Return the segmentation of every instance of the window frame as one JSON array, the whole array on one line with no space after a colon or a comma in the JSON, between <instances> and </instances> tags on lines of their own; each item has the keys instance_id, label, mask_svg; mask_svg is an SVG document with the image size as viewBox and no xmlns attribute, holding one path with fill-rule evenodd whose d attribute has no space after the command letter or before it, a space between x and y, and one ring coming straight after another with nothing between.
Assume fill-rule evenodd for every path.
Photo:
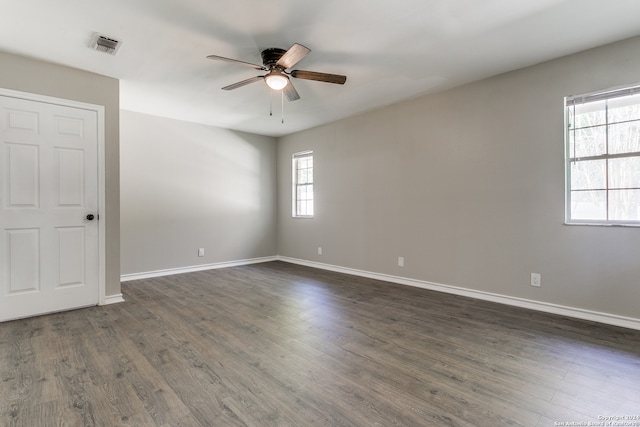
<instances>
[{"instance_id":1,"label":"window frame","mask_svg":"<svg viewBox=\"0 0 640 427\"><path fill-rule=\"evenodd\" d=\"M634 187L612 187L608 173L610 160L634 158L640 157L640 151L620 153L609 153L610 146L609 127L613 125L624 123L640 122L640 117L626 122L609 122L608 101L630 96L636 96L640 94L640 85L632 85L574 96L564 97L565 154L565 225L572 225L619 226L630 227L640 227L640 220L617 220L609 219L610 211L610 192L618 190L640 190ZM604 188L584 189L584 191L605 191L605 213L606 219L581 219L572 217L572 192L580 191L572 188L572 165L576 162L594 161L605 160L605 174ZM604 126L605 140L604 154L580 157L571 152L571 132L585 128L572 128L571 117L571 108L575 113L575 106L600 101L607 101L604 108L605 120L603 124L593 125L592 127ZM637 103L640 105L640 98Z\"/></svg>"},{"instance_id":2,"label":"window frame","mask_svg":"<svg viewBox=\"0 0 640 427\"><path fill-rule=\"evenodd\" d=\"M302 159L309 158L314 159L314 153L311 149L299 152L293 153L292 158L292 217L295 218L310 219L314 217L315 209L315 200L313 192L314 186L313 172L314 166L311 166L311 182L299 183L298 180L299 161ZM303 214L299 213L298 208L299 201L298 196L298 187L303 186L310 186L311 190L311 198L306 200L307 202L311 201L311 214Z\"/></svg>"}]
</instances>

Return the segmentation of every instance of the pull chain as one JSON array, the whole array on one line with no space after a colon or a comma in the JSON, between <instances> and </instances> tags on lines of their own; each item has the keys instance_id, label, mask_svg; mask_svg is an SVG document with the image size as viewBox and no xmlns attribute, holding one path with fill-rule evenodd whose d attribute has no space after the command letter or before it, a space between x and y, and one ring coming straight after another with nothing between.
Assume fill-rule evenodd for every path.
<instances>
[{"instance_id":1,"label":"pull chain","mask_svg":"<svg viewBox=\"0 0 640 427\"><path fill-rule=\"evenodd\" d=\"M280 91L281 93L281 123L284 124L284 91ZM272 90L271 89L269 98L270 104L270 108L269 115L273 117L273 93L276 92Z\"/></svg>"}]
</instances>

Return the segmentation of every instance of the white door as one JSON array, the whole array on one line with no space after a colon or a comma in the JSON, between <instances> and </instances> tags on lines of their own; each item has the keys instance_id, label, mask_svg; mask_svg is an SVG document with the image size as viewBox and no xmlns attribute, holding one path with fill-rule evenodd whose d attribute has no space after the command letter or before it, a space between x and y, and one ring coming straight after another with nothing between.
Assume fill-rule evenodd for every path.
<instances>
[{"instance_id":1,"label":"white door","mask_svg":"<svg viewBox=\"0 0 640 427\"><path fill-rule=\"evenodd\" d=\"M0 321L93 305L99 303L98 163L98 120L96 111L4 96L0 97Z\"/></svg>"}]
</instances>

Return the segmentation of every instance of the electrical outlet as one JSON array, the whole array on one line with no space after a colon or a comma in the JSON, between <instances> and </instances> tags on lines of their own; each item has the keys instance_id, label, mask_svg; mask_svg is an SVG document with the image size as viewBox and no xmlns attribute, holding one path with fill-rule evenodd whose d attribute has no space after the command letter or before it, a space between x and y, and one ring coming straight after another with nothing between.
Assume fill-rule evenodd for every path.
<instances>
[{"instance_id":1,"label":"electrical outlet","mask_svg":"<svg viewBox=\"0 0 640 427\"><path fill-rule=\"evenodd\" d=\"M404 267L404 263L405 261L404 257L398 257L398 266L400 267Z\"/></svg>"},{"instance_id":2,"label":"electrical outlet","mask_svg":"<svg viewBox=\"0 0 640 427\"><path fill-rule=\"evenodd\" d=\"M198 257L204 257L205 255L205 249L203 248L199 248L198 251Z\"/></svg>"},{"instance_id":3,"label":"electrical outlet","mask_svg":"<svg viewBox=\"0 0 640 427\"><path fill-rule=\"evenodd\" d=\"M531 273L531 278L530 285L536 287L541 287L541 274L537 273Z\"/></svg>"},{"instance_id":4,"label":"electrical outlet","mask_svg":"<svg viewBox=\"0 0 640 427\"><path fill-rule=\"evenodd\" d=\"M317 250L318 255L322 255L323 253L322 247L318 247Z\"/></svg>"}]
</instances>

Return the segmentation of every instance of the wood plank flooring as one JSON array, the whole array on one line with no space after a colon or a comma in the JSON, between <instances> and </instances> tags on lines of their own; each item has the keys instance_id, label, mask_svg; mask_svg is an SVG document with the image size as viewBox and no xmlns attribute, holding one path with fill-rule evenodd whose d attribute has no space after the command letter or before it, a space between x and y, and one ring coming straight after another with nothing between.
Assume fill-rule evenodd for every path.
<instances>
[{"instance_id":1,"label":"wood plank flooring","mask_svg":"<svg viewBox=\"0 0 640 427\"><path fill-rule=\"evenodd\" d=\"M0 426L172 426L551 426L604 422L601 417L629 417L628 425L640 426L640 332L550 315L512 307L278 262L260 264L128 282L122 284L126 302L0 324Z\"/></svg>"}]
</instances>

